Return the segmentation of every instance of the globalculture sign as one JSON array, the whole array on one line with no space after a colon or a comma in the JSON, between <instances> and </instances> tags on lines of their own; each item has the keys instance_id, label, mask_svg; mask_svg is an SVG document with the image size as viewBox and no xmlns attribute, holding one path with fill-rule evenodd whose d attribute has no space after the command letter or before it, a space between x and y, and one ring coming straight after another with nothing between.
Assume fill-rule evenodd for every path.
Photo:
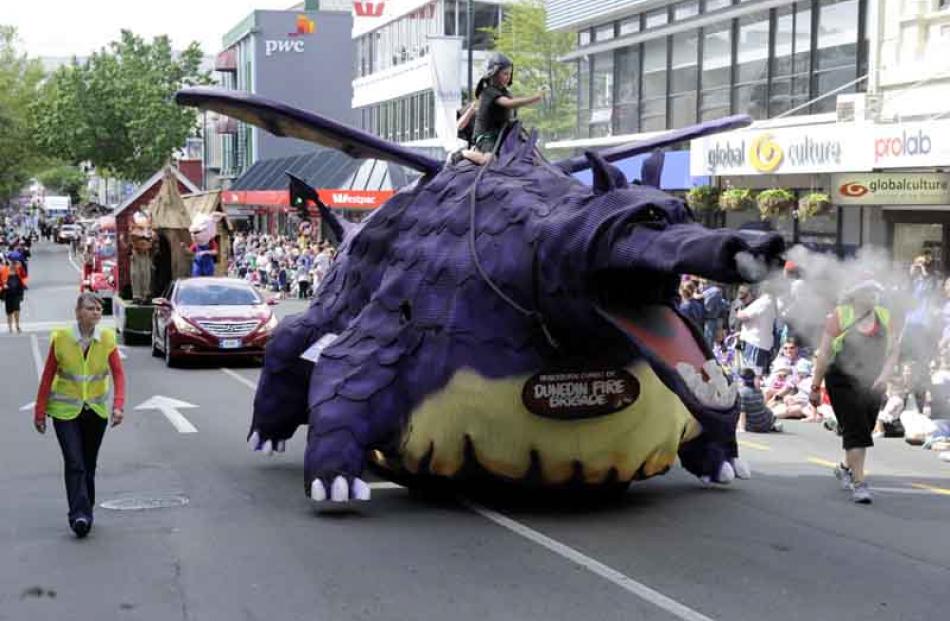
<instances>
[{"instance_id":1,"label":"globalculture sign","mask_svg":"<svg viewBox=\"0 0 950 621\"><path fill-rule=\"evenodd\" d=\"M950 205L950 174L940 173L859 173L855 174L837 174L832 176L832 203L844 205Z\"/></svg>"},{"instance_id":2,"label":"globalculture sign","mask_svg":"<svg viewBox=\"0 0 950 621\"><path fill-rule=\"evenodd\" d=\"M950 166L950 120L919 123L888 124L834 124L737 131L710 136L690 142L690 175L697 176L856 172L879 169Z\"/></svg>"}]
</instances>

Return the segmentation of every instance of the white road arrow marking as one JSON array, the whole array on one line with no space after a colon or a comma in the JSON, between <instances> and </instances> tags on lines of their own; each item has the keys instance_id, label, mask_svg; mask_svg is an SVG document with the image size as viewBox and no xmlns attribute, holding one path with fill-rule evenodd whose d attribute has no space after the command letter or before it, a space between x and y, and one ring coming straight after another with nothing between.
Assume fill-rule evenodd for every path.
<instances>
[{"instance_id":1,"label":"white road arrow marking","mask_svg":"<svg viewBox=\"0 0 950 621\"><path fill-rule=\"evenodd\" d=\"M35 401L32 401L18 409L20 410L18 411L28 411L33 409L35 405Z\"/></svg>"},{"instance_id":2,"label":"white road arrow marking","mask_svg":"<svg viewBox=\"0 0 950 621\"><path fill-rule=\"evenodd\" d=\"M117 347L119 354L120 359L123 360L127 359L127 354L126 354L121 346L120 346L118 347Z\"/></svg>"},{"instance_id":3,"label":"white road arrow marking","mask_svg":"<svg viewBox=\"0 0 950 621\"><path fill-rule=\"evenodd\" d=\"M197 430L177 409L190 408L195 408L199 406L171 398L155 395L133 409L140 410L153 409L161 411L176 429L180 433L197 433Z\"/></svg>"}]
</instances>

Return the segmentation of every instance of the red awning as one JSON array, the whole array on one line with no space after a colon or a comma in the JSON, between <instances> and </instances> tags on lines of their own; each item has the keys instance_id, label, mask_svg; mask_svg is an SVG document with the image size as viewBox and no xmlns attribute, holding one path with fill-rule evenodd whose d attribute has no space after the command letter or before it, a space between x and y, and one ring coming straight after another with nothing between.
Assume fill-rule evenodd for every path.
<instances>
[{"instance_id":1,"label":"red awning","mask_svg":"<svg viewBox=\"0 0 950 621\"><path fill-rule=\"evenodd\" d=\"M371 210L380 206L388 200L395 192L390 190L384 191L366 191L323 189L318 191L319 197L327 206L340 209ZM255 190L239 191L224 190L222 194L222 203L226 205L250 205L277 208L290 208L289 190Z\"/></svg>"},{"instance_id":2,"label":"red awning","mask_svg":"<svg viewBox=\"0 0 950 621\"><path fill-rule=\"evenodd\" d=\"M236 72L237 68L237 48L231 47L219 53L216 58L214 67L216 71L227 71Z\"/></svg>"}]
</instances>

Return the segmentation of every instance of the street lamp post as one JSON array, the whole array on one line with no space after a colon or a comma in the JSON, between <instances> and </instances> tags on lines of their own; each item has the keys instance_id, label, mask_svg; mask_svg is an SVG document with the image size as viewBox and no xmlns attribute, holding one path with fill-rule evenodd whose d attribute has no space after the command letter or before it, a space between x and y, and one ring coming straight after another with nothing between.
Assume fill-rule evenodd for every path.
<instances>
[{"instance_id":1,"label":"street lamp post","mask_svg":"<svg viewBox=\"0 0 950 621\"><path fill-rule=\"evenodd\" d=\"M474 101L473 80L473 38L474 28L473 24L474 18L474 4L473 0L467 0L467 33L466 33L468 61L468 88L469 102Z\"/></svg>"}]
</instances>

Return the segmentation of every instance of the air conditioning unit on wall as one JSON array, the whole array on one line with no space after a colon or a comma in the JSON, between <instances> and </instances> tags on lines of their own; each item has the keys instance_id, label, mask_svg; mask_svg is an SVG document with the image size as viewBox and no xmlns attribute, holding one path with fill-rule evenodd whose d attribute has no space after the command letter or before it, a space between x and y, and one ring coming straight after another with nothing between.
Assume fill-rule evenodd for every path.
<instances>
[{"instance_id":1,"label":"air conditioning unit on wall","mask_svg":"<svg viewBox=\"0 0 950 621\"><path fill-rule=\"evenodd\" d=\"M858 123L873 121L877 118L880 113L880 95L870 95L866 93L850 93L838 95L836 101L836 108L837 122L842 123L849 123L853 122Z\"/></svg>"}]
</instances>

